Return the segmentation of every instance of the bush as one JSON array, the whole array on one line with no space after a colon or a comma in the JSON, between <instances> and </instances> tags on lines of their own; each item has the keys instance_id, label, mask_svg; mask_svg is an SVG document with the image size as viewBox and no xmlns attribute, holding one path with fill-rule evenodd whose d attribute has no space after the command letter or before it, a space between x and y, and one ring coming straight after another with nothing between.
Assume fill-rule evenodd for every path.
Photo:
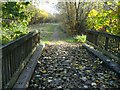
<instances>
[{"instance_id":1,"label":"bush","mask_svg":"<svg viewBox=\"0 0 120 90\"><path fill-rule=\"evenodd\" d=\"M2 27L2 31L3 29L2 34L2 39L1 37L2 41L2 44L6 44L11 41L16 39L28 33L29 32L27 28L28 27L23 25L19 23L17 24L16 25L16 26Z\"/></svg>"},{"instance_id":2,"label":"bush","mask_svg":"<svg viewBox=\"0 0 120 90\"><path fill-rule=\"evenodd\" d=\"M74 37L75 41L78 42L85 43L86 41L86 35L81 35L83 36L77 35L78 36Z\"/></svg>"},{"instance_id":3,"label":"bush","mask_svg":"<svg viewBox=\"0 0 120 90\"><path fill-rule=\"evenodd\" d=\"M30 18L31 14L29 13L28 13L26 8L27 8L30 3L28 2L3 2L2 5L2 22L0 22L2 26L2 34L0 38L0 39L2 42L2 43L0 42L1 45L6 44L11 41L16 39L28 33L28 31L27 27L30 21L31 17Z\"/></svg>"}]
</instances>

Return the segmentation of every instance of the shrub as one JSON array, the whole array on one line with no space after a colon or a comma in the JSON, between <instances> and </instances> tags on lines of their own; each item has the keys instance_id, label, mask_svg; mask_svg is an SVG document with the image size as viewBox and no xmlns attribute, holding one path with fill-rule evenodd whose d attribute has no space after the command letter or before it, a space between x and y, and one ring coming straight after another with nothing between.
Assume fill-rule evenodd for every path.
<instances>
[{"instance_id":1,"label":"shrub","mask_svg":"<svg viewBox=\"0 0 120 90\"><path fill-rule=\"evenodd\" d=\"M85 43L86 41L86 35L81 35L83 36L77 35L78 36L74 37L75 41L78 42Z\"/></svg>"},{"instance_id":2,"label":"shrub","mask_svg":"<svg viewBox=\"0 0 120 90\"><path fill-rule=\"evenodd\" d=\"M19 23L17 24L15 25L17 26L3 27L2 28L3 32L2 30L2 38L1 37L0 39L2 39L2 45L3 44L7 44L7 43L20 37L21 36L22 36L28 33L29 32L27 28L28 27L23 25Z\"/></svg>"}]
</instances>

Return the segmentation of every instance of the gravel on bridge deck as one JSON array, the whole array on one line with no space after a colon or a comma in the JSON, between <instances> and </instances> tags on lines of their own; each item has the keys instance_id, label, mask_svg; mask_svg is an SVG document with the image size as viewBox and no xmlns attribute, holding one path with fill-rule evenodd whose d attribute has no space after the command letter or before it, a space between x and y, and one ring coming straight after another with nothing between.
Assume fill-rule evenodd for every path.
<instances>
[{"instance_id":1,"label":"gravel on bridge deck","mask_svg":"<svg viewBox=\"0 0 120 90\"><path fill-rule=\"evenodd\" d=\"M102 61L101 61L97 58L91 57L89 53L79 44L71 44L67 43L69 44L57 44L59 45L54 44L50 45L46 45L42 55L39 60L32 78L31 79L29 86L29 88L34 89L32 88L46 89L50 88L51 89L57 89L64 88L62 89L77 88L101 88L99 89L108 88L119 88L120 86L120 80L115 73L104 67Z\"/></svg>"}]
</instances>

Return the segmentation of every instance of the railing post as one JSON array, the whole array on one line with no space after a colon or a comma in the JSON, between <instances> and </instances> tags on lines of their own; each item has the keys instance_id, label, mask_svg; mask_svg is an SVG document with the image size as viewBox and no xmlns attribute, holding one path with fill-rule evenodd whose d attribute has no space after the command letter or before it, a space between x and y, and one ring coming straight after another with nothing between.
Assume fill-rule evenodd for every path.
<instances>
[{"instance_id":1,"label":"railing post","mask_svg":"<svg viewBox=\"0 0 120 90\"><path fill-rule=\"evenodd\" d=\"M38 43L40 43L40 31L38 34Z\"/></svg>"},{"instance_id":2,"label":"railing post","mask_svg":"<svg viewBox=\"0 0 120 90\"><path fill-rule=\"evenodd\" d=\"M105 49L107 52L108 48L109 38L107 37L106 36L105 45Z\"/></svg>"},{"instance_id":3,"label":"railing post","mask_svg":"<svg viewBox=\"0 0 120 90\"><path fill-rule=\"evenodd\" d=\"M0 90L2 90L2 50L0 46Z\"/></svg>"},{"instance_id":4,"label":"railing post","mask_svg":"<svg viewBox=\"0 0 120 90\"><path fill-rule=\"evenodd\" d=\"M96 46L97 44L98 38L98 34L96 34L95 37L95 42L94 42Z\"/></svg>"},{"instance_id":5,"label":"railing post","mask_svg":"<svg viewBox=\"0 0 120 90\"><path fill-rule=\"evenodd\" d=\"M87 40L93 43L94 43L94 34L90 32L87 32Z\"/></svg>"}]
</instances>

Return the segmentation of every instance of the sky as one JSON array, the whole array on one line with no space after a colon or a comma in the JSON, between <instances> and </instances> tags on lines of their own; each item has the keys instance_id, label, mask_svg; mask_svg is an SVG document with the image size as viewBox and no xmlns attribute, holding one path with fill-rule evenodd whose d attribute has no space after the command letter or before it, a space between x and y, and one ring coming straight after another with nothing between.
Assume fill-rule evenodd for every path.
<instances>
[{"instance_id":1,"label":"sky","mask_svg":"<svg viewBox=\"0 0 120 90\"><path fill-rule=\"evenodd\" d=\"M58 12L55 6L57 4L57 0L33 0L33 2L36 7L46 11L49 13L54 14L54 13L58 13Z\"/></svg>"},{"instance_id":2,"label":"sky","mask_svg":"<svg viewBox=\"0 0 120 90\"><path fill-rule=\"evenodd\" d=\"M32 0L32 2L37 2L35 4L37 8L39 8L48 12L48 13L55 14L53 13L58 13L58 12L55 6L58 2L67 2L65 1L70 2L70 1L75 2L75 1L78 2L79 0ZM81 1L89 2L92 1L92 2L99 1L103 1L101 2L106 1L108 0L80 0ZM114 0L116 1L118 0Z\"/></svg>"}]
</instances>

